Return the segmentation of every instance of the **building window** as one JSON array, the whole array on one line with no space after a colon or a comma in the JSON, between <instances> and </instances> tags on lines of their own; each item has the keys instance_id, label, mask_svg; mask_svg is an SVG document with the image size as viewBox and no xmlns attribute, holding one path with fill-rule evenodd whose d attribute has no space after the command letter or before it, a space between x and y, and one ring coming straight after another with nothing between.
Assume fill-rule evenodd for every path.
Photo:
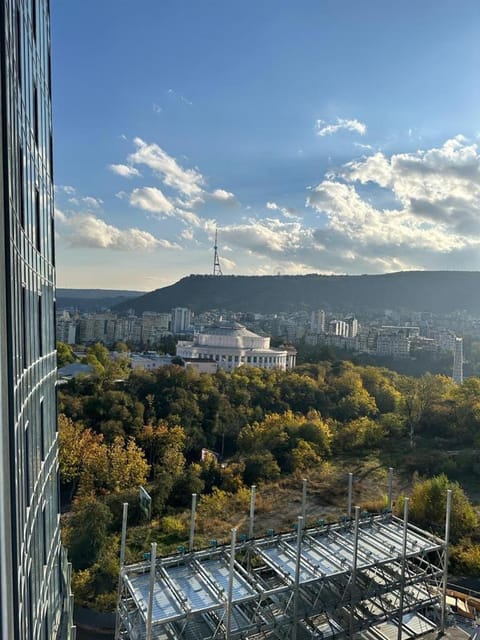
<instances>
[{"instance_id":1,"label":"building window","mask_svg":"<svg viewBox=\"0 0 480 640\"><path fill-rule=\"evenodd\" d=\"M21 46L22 42L21 33L22 32L21 25L21 17L20 10L17 9L16 16L16 53L17 73L18 81L21 86L22 82L22 63Z\"/></svg>"},{"instance_id":2,"label":"building window","mask_svg":"<svg viewBox=\"0 0 480 640\"><path fill-rule=\"evenodd\" d=\"M18 168L18 172L19 182L18 186L19 196L19 210L18 215L20 222L23 228L25 221L25 208L24 185L24 170L23 147L19 144Z\"/></svg>"},{"instance_id":3,"label":"building window","mask_svg":"<svg viewBox=\"0 0 480 640\"><path fill-rule=\"evenodd\" d=\"M39 252L41 251L41 229L40 206L40 194L38 188L35 188L35 197L34 195L35 203L35 237L36 247Z\"/></svg>"},{"instance_id":4,"label":"building window","mask_svg":"<svg viewBox=\"0 0 480 640\"><path fill-rule=\"evenodd\" d=\"M36 39L37 29L37 0L32 0L32 28L33 38Z\"/></svg>"},{"instance_id":5,"label":"building window","mask_svg":"<svg viewBox=\"0 0 480 640\"><path fill-rule=\"evenodd\" d=\"M33 125L34 139L37 147L39 143L39 115L38 96L38 92L37 87L38 86L34 85L33 96Z\"/></svg>"},{"instance_id":6,"label":"building window","mask_svg":"<svg viewBox=\"0 0 480 640\"><path fill-rule=\"evenodd\" d=\"M38 329L38 351L40 358L43 354L43 322L42 301L42 297L40 294L38 297L37 305L38 313L37 311Z\"/></svg>"}]
</instances>

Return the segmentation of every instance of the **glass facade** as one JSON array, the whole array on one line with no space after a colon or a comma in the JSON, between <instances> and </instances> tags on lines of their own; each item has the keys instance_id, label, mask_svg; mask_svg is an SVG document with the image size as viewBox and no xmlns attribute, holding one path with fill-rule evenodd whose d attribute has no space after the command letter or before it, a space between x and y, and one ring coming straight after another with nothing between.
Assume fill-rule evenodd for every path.
<instances>
[{"instance_id":1,"label":"glass facade","mask_svg":"<svg viewBox=\"0 0 480 640\"><path fill-rule=\"evenodd\" d=\"M0 428L2 440L0 458L0 508L2 515L0 526L0 612L1 637L10 640L47 640L60 638L65 598L64 574L60 541L55 387L56 365L54 322L54 303L55 287L51 116L49 0L0 0L0 113L1 119L0 142L1 155L0 174Z\"/></svg>"}]
</instances>

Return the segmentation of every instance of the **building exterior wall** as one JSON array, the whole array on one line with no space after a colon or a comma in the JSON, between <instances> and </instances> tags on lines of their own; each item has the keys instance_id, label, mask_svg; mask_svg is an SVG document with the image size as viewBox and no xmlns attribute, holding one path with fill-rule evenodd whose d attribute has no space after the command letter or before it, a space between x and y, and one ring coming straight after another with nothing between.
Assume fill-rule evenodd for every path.
<instances>
[{"instance_id":1,"label":"building exterior wall","mask_svg":"<svg viewBox=\"0 0 480 640\"><path fill-rule=\"evenodd\" d=\"M0 218L0 429L2 441L0 463L0 615L1 638L11 640L41 640L58 638L65 592L62 582L59 515L55 380L56 364L54 313L55 279L54 257L52 156L49 6L48 0L0 0Z\"/></svg>"},{"instance_id":2,"label":"building exterior wall","mask_svg":"<svg viewBox=\"0 0 480 640\"><path fill-rule=\"evenodd\" d=\"M196 334L193 341L179 341L177 345L177 355L183 358L210 359L217 363L218 367L227 370L232 370L243 365L272 369L278 369L285 370L295 362L296 352L270 348L270 338L254 334L240 325L233 328L222 328L210 330Z\"/></svg>"}]
</instances>

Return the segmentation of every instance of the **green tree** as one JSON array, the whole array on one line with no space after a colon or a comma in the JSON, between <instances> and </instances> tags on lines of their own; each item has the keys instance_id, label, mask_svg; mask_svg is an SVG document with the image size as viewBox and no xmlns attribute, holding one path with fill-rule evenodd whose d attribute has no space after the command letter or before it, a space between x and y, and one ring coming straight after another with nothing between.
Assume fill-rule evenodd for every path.
<instances>
[{"instance_id":1,"label":"green tree","mask_svg":"<svg viewBox=\"0 0 480 640\"><path fill-rule=\"evenodd\" d=\"M73 363L76 359L71 346L65 343L59 341L56 345L57 353L57 365L59 369L69 364Z\"/></svg>"},{"instance_id":2,"label":"green tree","mask_svg":"<svg viewBox=\"0 0 480 640\"><path fill-rule=\"evenodd\" d=\"M77 570L89 568L96 563L108 540L108 531L112 518L111 514L107 506L90 494L77 498L74 502L71 517L68 524L66 534L66 541L73 567Z\"/></svg>"},{"instance_id":3,"label":"green tree","mask_svg":"<svg viewBox=\"0 0 480 640\"><path fill-rule=\"evenodd\" d=\"M438 534L443 535L445 521L447 494L447 488L452 490L451 528L450 530L452 543L458 542L463 537L472 533L478 525L477 515L468 498L458 482L451 482L444 473L437 476L416 483L411 494L409 505L409 513L412 520L421 527L434 530Z\"/></svg>"}]
</instances>

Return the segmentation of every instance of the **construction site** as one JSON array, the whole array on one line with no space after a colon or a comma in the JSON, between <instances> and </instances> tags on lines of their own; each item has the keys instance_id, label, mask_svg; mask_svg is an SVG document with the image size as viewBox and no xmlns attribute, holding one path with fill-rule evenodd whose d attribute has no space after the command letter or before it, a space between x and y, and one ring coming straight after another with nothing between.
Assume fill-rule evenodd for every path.
<instances>
[{"instance_id":1,"label":"construction site","mask_svg":"<svg viewBox=\"0 0 480 640\"><path fill-rule=\"evenodd\" d=\"M144 562L122 567L120 575L116 638L124 640L299 640L333 638L363 638L367 640L405 640L445 629L447 614L447 572L451 492L448 491L445 536L441 539L408 523L408 498L404 498L404 519L393 516L390 507L381 514L370 515L351 505L352 478L350 473L347 513L338 524L319 521L312 527L306 527L306 480L303 487L302 513L290 532L277 534L271 530L263 537L254 537L255 486L252 490L248 533L240 534L233 528L229 544L219 545L213 539L208 549L195 550L194 541L196 495L192 496L191 530L188 549L180 547L177 554L157 558L154 543L150 555ZM391 476L389 499L391 507Z\"/></svg>"}]
</instances>

